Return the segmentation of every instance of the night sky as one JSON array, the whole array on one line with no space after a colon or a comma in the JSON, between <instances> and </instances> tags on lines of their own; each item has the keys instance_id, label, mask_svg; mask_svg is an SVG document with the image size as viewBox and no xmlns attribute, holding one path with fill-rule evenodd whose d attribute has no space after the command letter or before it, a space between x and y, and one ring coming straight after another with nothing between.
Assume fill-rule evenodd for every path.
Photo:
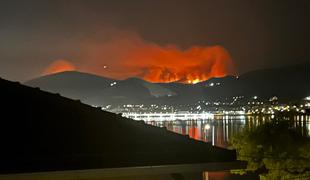
<instances>
[{"instance_id":1,"label":"night sky","mask_svg":"<svg viewBox=\"0 0 310 180\"><path fill-rule=\"evenodd\" d=\"M111 71L116 72L127 71L123 69L117 69L117 64L113 53L123 54L127 46L115 51L106 53L100 59L98 53L102 51L96 47L108 46L104 42L112 40L118 45L120 38L123 46L125 39L131 43L144 44L140 46L176 47L181 50L185 50L195 46L220 46L226 49L232 60L235 69L238 74L257 69L273 67L299 63L310 60L309 50L310 34L310 0L304 0L225 0L152 0L58 0L29 0L25 1L3 0L0 4L0 76L7 79L24 81L40 75L52 63L60 59L68 60L80 70L97 72L102 70L93 68L101 61L99 66L111 65ZM139 61L148 62L147 58ZM115 74L116 78L122 77ZM110 72L109 76L115 76ZM101 75L106 75L102 71Z\"/></svg>"}]
</instances>

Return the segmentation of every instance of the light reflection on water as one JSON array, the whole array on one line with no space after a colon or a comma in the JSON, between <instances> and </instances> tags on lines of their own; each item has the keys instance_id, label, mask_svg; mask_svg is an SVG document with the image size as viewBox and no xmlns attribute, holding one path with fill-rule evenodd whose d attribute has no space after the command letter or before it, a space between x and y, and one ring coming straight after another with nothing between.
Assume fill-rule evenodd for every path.
<instances>
[{"instance_id":1,"label":"light reflection on water","mask_svg":"<svg viewBox=\"0 0 310 180\"><path fill-rule=\"evenodd\" d=\"M277 119L288 120L292 123L292 127L299 128L304 136L310 136L310 115L299 115L288 117L262 116L243 116L215 116L214 119L190 120L160 121L147 121L146 123L156 126L165 127L169 130L180 134L187 135L194 139L212 143L212 145L227 148L229 139L234 135L241 132L246 128L252 129L253 128L261 125L266 122L271 121Z\"/></svg>"}]
</instances>

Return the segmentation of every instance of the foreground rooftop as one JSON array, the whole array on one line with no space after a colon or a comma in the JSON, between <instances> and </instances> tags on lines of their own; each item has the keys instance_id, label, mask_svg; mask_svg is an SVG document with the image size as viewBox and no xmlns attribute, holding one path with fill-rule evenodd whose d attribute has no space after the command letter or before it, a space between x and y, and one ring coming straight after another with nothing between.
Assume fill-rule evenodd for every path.
<instances>
[{"instance_id":1,"label":"foreground rooftop","mask_svg":"<svg viewBox=\"0 0 310 180\"><path fill-rule=\"evenodd\" d=\"M102 175L111 172L125 173L142 172L157 172L153 169L161 170L165 169L172 172L184 168L194 168L198 170L220 170L237 168L245 165L236 160L236 151L214 147L209 143L202 142L191 139L187 136L176 134L165 129L144 124L143 121L136 121L86 105L77 100L72 100L57 94L48 93L36 88L27 87L18 83L0 79L1 118L0 135L1 146L0 153L0 169L1 177L16 177L17 174L38 173L43 176L47 171L49 175L57 173L88 173L93 170Z\"/></svg>"}]
</instances>

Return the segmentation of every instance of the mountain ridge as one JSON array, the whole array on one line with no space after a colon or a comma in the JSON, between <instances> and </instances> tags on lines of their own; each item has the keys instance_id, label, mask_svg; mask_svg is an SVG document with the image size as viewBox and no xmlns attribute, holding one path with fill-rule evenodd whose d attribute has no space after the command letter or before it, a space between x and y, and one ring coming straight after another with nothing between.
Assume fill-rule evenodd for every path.
<instances>
[{"instance_id":1,"label":"mountain ridge","mask_svg":"<svg viewBox=\"0 0 310 180\"><path fill-rule=\"evenodd\" d=\"M258 70L248 72L239 76L227 76L220 78L214 78L195 84L184 84L176 82L168 83L152 83L139 78L134 77L123 80L116 80L90 74L77 72L70 72L75 74L75 81L69 78L72 82L62 79L68 79L67 73L58 74L32 80L24 83L33 87L39 87L46 91L56 92L74 99L80 99L84 102L94 105L105 105L112 104L116 105L129 104L137 104L142 103L146 104L157 103L167 104L190 103L201 100L216 101L223 101L238 96L244 96L248 98L258 96L267 99L273 96L278 96L285 100L290 100L299 99L310 94L310 77L307 70L310 69L310 62L296 65ZM66 88L71 82L83 85ZM81 75L92 78L89 79L81 78ZM49 78L57 76L56 80L50 80Z\"/></svg>"}]
</instances>

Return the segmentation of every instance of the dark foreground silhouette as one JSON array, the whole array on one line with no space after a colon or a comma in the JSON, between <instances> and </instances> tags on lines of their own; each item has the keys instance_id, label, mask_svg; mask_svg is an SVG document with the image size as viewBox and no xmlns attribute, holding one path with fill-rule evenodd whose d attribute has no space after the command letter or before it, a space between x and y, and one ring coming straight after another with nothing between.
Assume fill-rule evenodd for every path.
<instances>
[{"instance_id":1,"label":"dark foreground silhouette","mask_svg":"<svg viewBox=\"0 0 310 180\"><path fill-rule=\"evenodd\" d=\"M0 95L1 105L0 115L1 119L0 132L0 141L1 145L0 152L0 173L9 173L82 169L103 168L111 168L141 166L145 166L219 162L231 162L236 161L236 155L235 151L213 147L208 143L193 140L186 136L180 135L170 132L163 128L154 127L143 123L124 118L119 115L103 111L100 109L89 106L82 103L78 100L73 100L63 97L58 94L53 94L42 91L37 88L32 88L13 82L0 79L0 87L1 91Z\"/></svg>"}]
</instances>

